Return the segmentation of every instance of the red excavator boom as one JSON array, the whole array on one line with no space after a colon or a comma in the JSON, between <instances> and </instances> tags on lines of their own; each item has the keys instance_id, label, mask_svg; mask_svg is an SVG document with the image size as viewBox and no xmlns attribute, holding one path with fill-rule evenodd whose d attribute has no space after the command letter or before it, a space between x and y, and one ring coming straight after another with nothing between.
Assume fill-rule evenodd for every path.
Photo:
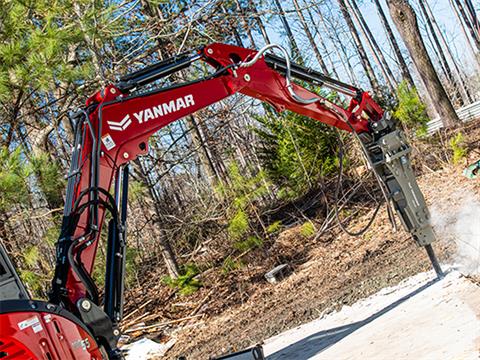
<instances>
[{"instance_id":1,"label":"red excavator boom","mask_svg":"<svg viewBox=\"0 0 480 360\"><path fill-rule=\"evenodd\" d=\"M314 70L290 63L287 55L283 58L265 52L275 46L286 55L284 50L274 44L258 51L223 44L211 44L196 51L178 55L121 78L119 82L109 85L89 98L84 108L72 115L76 127L61 234L57 244L57 261L49 302L24 299L0 301L0 359L100 359L102 354L112 359L122 358L117 343L119 332L117 327L122 317L123 307L123 283L125 262L128 172L128 162L148 152L148 138L160 129L175 121L237 93L244 94L268 103L279 111L289 110L352 133L358 138L365 156L376 176L388 202L392 202L402 222L418 244L425 246L438 273L442 274L429 244L434 240L425 203L411 170L409 159L410 148L401 132L368 93L328 77ZM100 234L107 211L111 213L107 251L106 280L105 296L102 304L91 276ZM200 59L213 67L213 72L208 76L191 82L165 87L144 87L188 67ZM293 78L320 87L326 87L350 97L350 105L345 109L293 82ZM109 194L113 185L114 195Z\"/></svg>"}]
</instances>

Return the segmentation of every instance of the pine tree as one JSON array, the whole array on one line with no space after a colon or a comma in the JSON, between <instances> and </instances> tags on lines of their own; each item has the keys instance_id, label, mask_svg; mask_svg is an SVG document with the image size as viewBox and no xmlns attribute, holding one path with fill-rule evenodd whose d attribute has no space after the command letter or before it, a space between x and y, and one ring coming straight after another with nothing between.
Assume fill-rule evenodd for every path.
<instances>
[{"instance_id":1,"label":"pine tree","mask_svg":"<svg viewBox=\"0 0 480 360\"><path fill-rule=\"evenodd\" d=\"M264 167L270 179L282 189L282 193L288 197L297 197L309 189L316 186L322 177L331 173L336 167L336 153L337 137L335 131L326 125L303 116L289 112L278 114L268 107L265 115L256 117L262 126L255 130L262 139L262 144L259 150Z\"/></svg>"}]
</instances>

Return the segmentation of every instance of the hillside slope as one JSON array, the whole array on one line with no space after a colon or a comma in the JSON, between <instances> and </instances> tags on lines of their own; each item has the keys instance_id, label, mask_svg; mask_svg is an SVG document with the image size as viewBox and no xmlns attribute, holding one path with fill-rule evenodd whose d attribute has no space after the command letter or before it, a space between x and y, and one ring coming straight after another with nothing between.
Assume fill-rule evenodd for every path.
<instances>
[{"instance_id":1,"label":"hillside slope","mask_svg":"<svg viewBox=\"0 0 480 360\"><path fill-rule=\"evenodd\" d=\"M182 354L188 354L188 359L199 359L242 349L262 341L281 332L317 318L323 314L337 310L344 305L350 305L373 294L383 288L396 285L404 279L430 269L430 265L425 252L417 247L403 230L393 234L385 215L381 214L373 227L362 238L353 238L339 232L334 239L328 242L321 242L308 253L309 261L297 267L292 275L277 285L265 284L259 287L242 305L228 309L220 315L194 320L183 329L175 333L176 344L168 353L168 357L173 359ZM479 199L479 183L462 178L461 168L449 168L424 175L420 179L420 185L430 205L437 211L444 211L446 207L451 215L458 212L467 197ZM451 260L456 251L456 246L446 232L439 233L440 240L435 246L438 254L443 262ZM294 247L301 248L302 244L295 235L295 231L291 231L288 240ZM360 219L359 224L367 220Z\"/></svg>"}]
</instances>

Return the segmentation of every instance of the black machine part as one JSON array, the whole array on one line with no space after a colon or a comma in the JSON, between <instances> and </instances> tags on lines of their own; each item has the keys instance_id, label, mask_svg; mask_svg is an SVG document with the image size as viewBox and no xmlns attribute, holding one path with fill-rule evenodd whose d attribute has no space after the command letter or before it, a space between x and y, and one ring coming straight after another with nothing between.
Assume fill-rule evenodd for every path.
<instances>
[{"instance_id":1,"label":"black machine part","mask_svg":"<svg viewBox=\"0 0 480 360\"><path fill-rule=\"evenodd\" d=\"M79 316L82 321L91 332L99 343L106 351L109 359L114 360L123 360L122 352L118 349L117 344L120 333L118 329L114 327L110 319L103 310L89 299L84 298L78 300L77 307L79 310Z\"/></svg>"},{"instance_id":2,"label":"black machine part","mask_svg":"<svg viewBox=\"0 0 480 360\"><path fill-rule=\"evenodd\" d=\"M0 242L0 300L27 299L31 299L25 287L17 273L14 266L8 256L6 250L1 241Z\"/></svg>"},{"instance_id":3,"label":"black machine part","mask_svg":"<svg viewBox=\"0 0 480 360\"><path fill-rule=\"evenodd\" d=\"M218 357L214 358L210 358L210 360L265 360L263 349L261 345L257 345L253 347L248 349Z\"/></svg>"}]
</instances>

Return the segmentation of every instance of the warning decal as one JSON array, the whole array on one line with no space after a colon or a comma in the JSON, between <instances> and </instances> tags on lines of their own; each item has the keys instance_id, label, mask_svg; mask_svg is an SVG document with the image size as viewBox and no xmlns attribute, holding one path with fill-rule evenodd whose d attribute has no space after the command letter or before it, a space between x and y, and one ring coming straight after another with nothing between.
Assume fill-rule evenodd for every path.
<instances>
[{"instance_id":1,"label":"warning decal","mask_svg":"<svg viewBox=\"0 0 480 360\"><path fill-rule=\"evenodd\" d=\"M103 143L105 146L107 150L109 150L113 149L116 145L111 136L108 133L101 137Z\"/></svg>"},{"instance_id":2,"label":"warning decal","mask_svg":"<svg viewBox=\"0 0 480 360\"><path fill-rule=\"evenodd\" d=\"M35 316L18 323L18 326L20 330L23 330L31 326L34 331L36 333L42 330L43 329L40 323L39 317Z\"/></svg>"}]
</instances>

